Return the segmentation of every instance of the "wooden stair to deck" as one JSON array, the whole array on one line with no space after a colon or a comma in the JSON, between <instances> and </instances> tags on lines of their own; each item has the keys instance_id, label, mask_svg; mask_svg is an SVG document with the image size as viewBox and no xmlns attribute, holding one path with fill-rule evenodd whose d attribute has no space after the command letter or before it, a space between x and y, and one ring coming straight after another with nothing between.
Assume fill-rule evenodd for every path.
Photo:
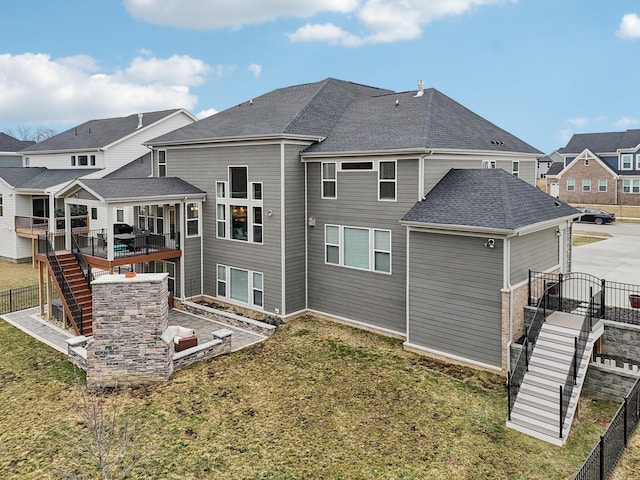
<instances>
[{"instance_id":1,"label":"wooden stair to deck","mask_svg":"<svg viewBox=\"0 0 640 480\"><path fill-rule=\"evenodd\" d=\"M80 266L74 254L70 252L59 252L57 255L58 261L64 273L66 279L78 304L82 310L82 334L88 336L92 334L92 293L88 286ZM75 333L80 334L80 330Z\"/></svg>"}]
</instances>

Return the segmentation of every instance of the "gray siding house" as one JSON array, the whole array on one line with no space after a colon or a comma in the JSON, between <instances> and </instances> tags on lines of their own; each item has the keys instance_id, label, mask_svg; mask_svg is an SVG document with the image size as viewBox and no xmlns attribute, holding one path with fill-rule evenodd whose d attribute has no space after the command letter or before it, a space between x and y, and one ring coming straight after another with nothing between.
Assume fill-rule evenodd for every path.
<instances>
[{"instance_id":1,"label":"gray siding house","mask_svg":"<svg viewBox=\"0 0 640 480\"><path fill-rule=\"evenodd\" d=\"M407 348L507 373L507 346L522 333L527 269L561 270L575 209L535 189L536 163L542 153L432 88L401 93L329 78L318 82L278 89L146 142L153 150L154 176L178 177L198 191L198 229L183 242L174 294L182 300L203 296L286 318L307 312L405 339ZM176 228L187 229L189 209L184 211Z\"/></svg>"}]
</instances>

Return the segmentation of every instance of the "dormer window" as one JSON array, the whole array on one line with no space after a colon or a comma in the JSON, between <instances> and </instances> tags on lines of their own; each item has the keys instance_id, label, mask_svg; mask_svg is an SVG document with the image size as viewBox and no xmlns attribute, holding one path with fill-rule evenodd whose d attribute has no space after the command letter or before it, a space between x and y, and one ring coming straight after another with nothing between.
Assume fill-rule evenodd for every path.
<instances>
[{"instance_id":1,"label":"dormer window","mask_svg":"<svg viewBox=\"0 0 640 480\"><path fill-rule=\"evenodd\" d=\"M496 161L494 160L482 160L482 168L485 169L495 169L496 167Z\"/></svg>"},{"instance_id":2,"label":"dormer window","mask_svg":"<svg viewBox=\"0 0 640 480\"><path fill-rule=\"evenodd\" d=\"M620 158L620 169L623 170L631 170L633 167L633 155L631 154L622 154Z\"/></svg>"}]
</instances>

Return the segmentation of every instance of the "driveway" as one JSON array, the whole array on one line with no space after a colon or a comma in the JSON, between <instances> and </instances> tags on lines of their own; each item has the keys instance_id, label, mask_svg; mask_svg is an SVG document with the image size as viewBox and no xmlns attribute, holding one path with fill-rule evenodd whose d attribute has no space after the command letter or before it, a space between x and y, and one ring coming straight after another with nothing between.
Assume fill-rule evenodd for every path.
<instances>
[{"instance_id":1,"label":"driveway","mask_svg":"<svg viewBox=\"0 0 640 480\"><path fill-rule=\"evenodd\" d=\"M612 237L595 243L574 247L572 251L572 271L588 273L605 280L640 285L640 223L630 223L616 222L615 224L603 225L598 225L587 223L575 223L573 227L574 234L581 231L592 232L608 232Z\"/></svg>"}]
</instances>

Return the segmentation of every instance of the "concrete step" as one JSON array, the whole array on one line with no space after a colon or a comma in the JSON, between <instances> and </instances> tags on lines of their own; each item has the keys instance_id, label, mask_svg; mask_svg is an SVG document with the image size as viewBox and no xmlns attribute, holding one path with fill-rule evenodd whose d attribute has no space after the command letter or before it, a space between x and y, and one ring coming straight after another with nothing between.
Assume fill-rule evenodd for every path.
<instances>
[{"instance_id":1,"label":"concrete step","mask_svg":"<svg viewBox=\"0 0 640 480\"><path fill-rule=\"evenodd\" d=\"M552 438L559 438L559 426L556 424L551 424L547 422L541 422L518 413L511 413L511 422L519 425L528 429L548 436Z\"/></svg>"}]
</instances>

